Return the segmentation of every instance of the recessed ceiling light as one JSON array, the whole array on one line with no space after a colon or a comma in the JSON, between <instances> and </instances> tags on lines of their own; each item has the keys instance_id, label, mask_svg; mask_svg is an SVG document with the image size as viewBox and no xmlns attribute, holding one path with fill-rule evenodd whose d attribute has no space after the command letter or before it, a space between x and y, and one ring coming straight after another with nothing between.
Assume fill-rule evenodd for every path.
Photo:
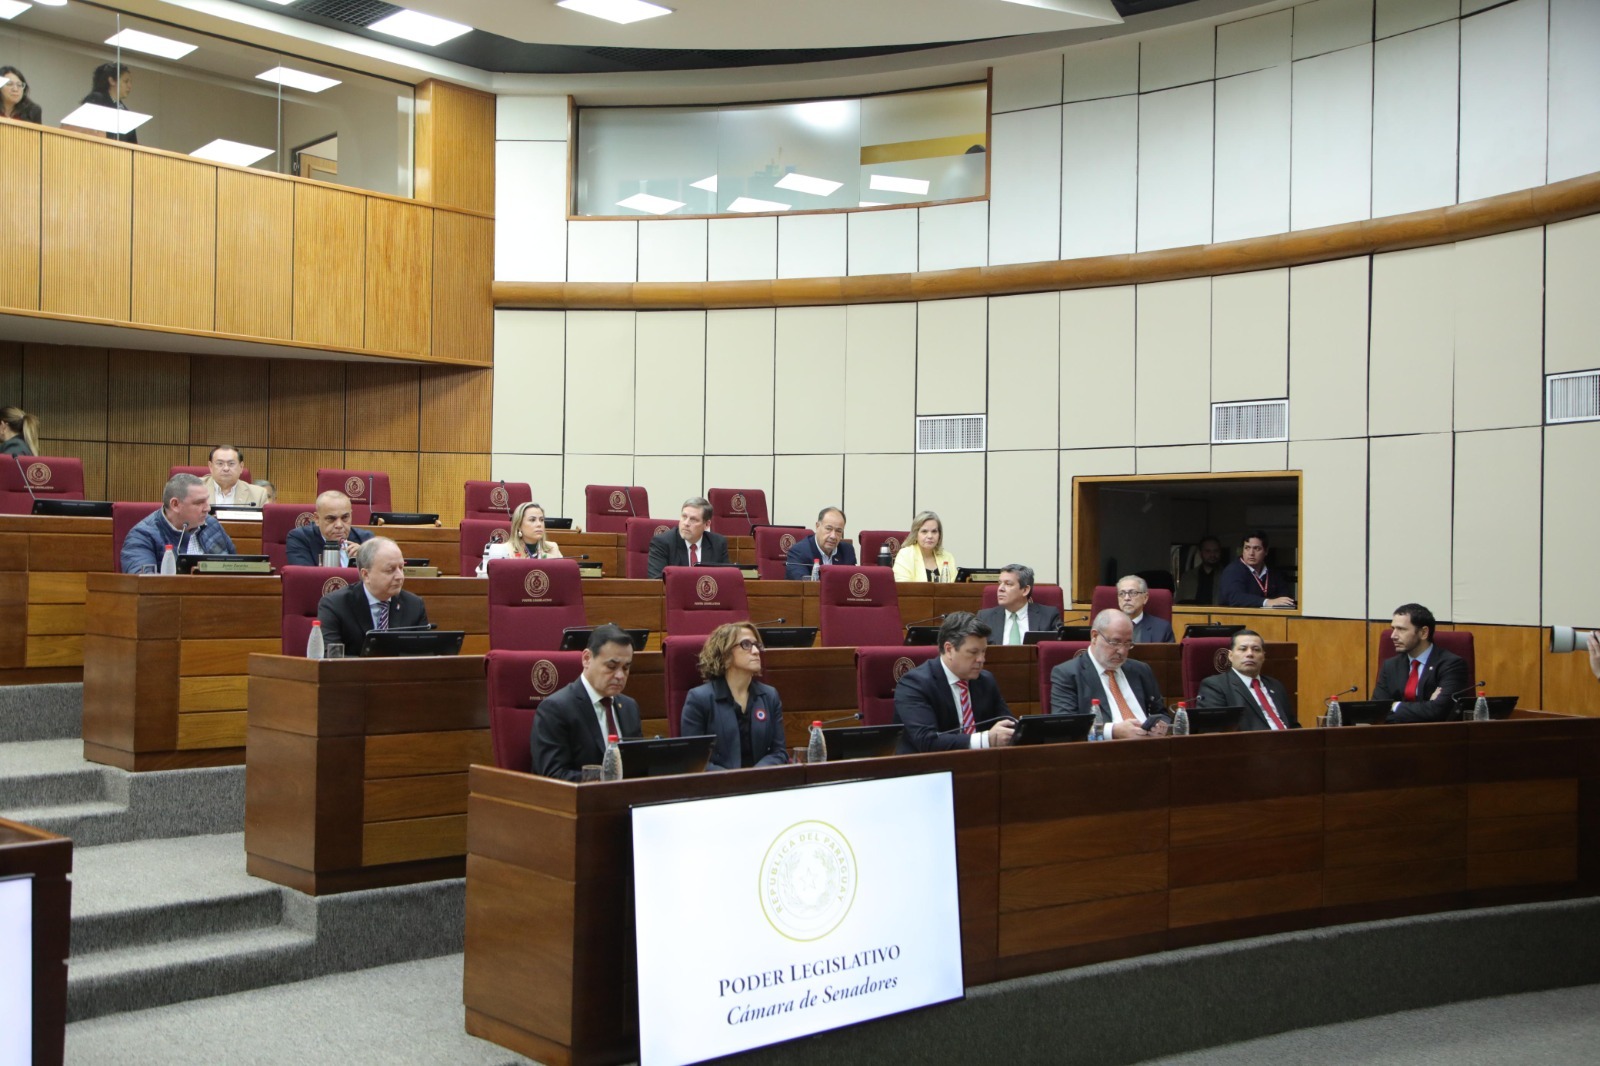
<instances>
[{"instance_id":1,"label":"recessed ceiling light","mask_svg":"<svg viewBox=\"0 0 1600 1066\"><path fill-rule=\"evenodd\" d=\"M809 176L790 171L781 179L775 183L776 187L805 193L818 196L828 196L841 187L843 183L822 178Z\"/></svg>"},{"instance_id":2,"label":"recessed ceiling light","mask_svg":"<svg viewBox=\"0 0 1600 1066\"><path fill-rule=\"evenodd\" d=\"M857 207L864 208L883 206L888 206L885 203L868 201L860 201Z\"/></svg>"},{"instance_id":3,"label":"recessed ceiling light","mask_svg":"<svg viewBox=\"0 0 1600 1066\"><path fill-rule=\"evenodd\" d=\"M628 24L672 13L672 9L642 0L557 0L557 6L595 17L621 24Z\"/></svg>"},{"instance_id":4,"label":"recessed ceiling light","mask_svg":"<svg viewBox=\"0 0 1600 1066\"><path fill-rule=\"evenodd\" d=\"M196 45L167 38L133 29L125 29L106 39L105 43L123 49L155 55L164 58L176 60L185 56L196 49Z\"/></svg>"},{"instance_id":5,"label":"recessed ceiling light","mask_svg":"<svg viewBox=\"0 0 1600 1066\"><path fill-rule=\"evenodd\" d=\"M785 211L791 209L791 205L783 203L747 197L739 197L727 206L727 210L733 212L756 212Z\"/></svg>"},{"instance_id":6,"label":"recessed ceiling light","mask_svg":"<svg viewBox=\"0 0 1600 1066\"><path fill-rule=\"evenodd\" d=\"M63 7L67 5L67 0L34 0L42 6Z\"/></svg>"},{"instance_id":7,"label":"recessed ceiling light","mask_svg":"<svg viewBox=\"0 0 1600 1066\"><path fill-rule=\"evenodd\" d=\"M130 132L151 119L151 115L124 109L107 107L96 104L83 104L60 120L63 126L72 126L119 134Z\"/></svg>"},{"instance_id":8,"label":"recessed ceiling light","mask_svg":"<svg viewBox=\"0 0 1600 1066\"><path fill-rule=\"evenodd\" d=\"M616 206L632 209L651 214L667 214L686 205L682 202L676 201L666 198L643 193L639 193L618 202Z\"/></svg>"},{"instance_id":9,"label":"recessed ceiling light","mask_svg":"<svg viewBox=\"0 0 1600 1066\"><path fill-rule=\"evenodd\" d=\"M9 20L29 9L33 5L16 0L0 0L0 19Z\"/></svg>"},{"instance_id":10,"label":"recessed ceiling light","mask_svg":"<svg viewBox=\"0 0 1600 1066\"><path fill-rule=\"evenodd\" d=\"M256 75L258 79L314 93L318 93L342 83L338 80L324 77L284 66L280 66Z\"/></svg>"},{"instance_id":11,"label":"recessed ceiling light","mask_svg":"<svg viewBox=\"0 0 1600 1066\"><path fill-rule=\"evenodd\" d=\"M374 31L429 46L435 46L471 31L470 26L403 8L394 14L369 24L367 28Z\"/></svg>"},{"instance_id":12,"label":"recessed ceiling light","mask_svg":"<svg viewBox=\"0 0 1600 1066\"><path fill-rule=\"evenodd\" d=\"M191 157L241 166L248 166L272 154L272 149L219 138L190 153Z\"/></svg>"},{"instance_id":13,"label":"recessed ceiling light","mask_svg":"<svg viewBox=\"0 0 1600 1066\"><path fill-rule=\"evenodd\" d=\"M714 174L706 178L691 183L691 187L693 187L714 193L718 191L718 176Z\"/></svg>"},{"instance_id":14,"label":"recessed ceiling light","mask_svg":"<svg viewBox=\"0 0 1600 1066\"><path fill-rule=\"evenodd\" d=\"M869 185L873 190L890 191L922 195L926 195L930 187L930 182L926 180L898 177L887 175L873 174L870 179Z\"/></svg>"}]
</instances>

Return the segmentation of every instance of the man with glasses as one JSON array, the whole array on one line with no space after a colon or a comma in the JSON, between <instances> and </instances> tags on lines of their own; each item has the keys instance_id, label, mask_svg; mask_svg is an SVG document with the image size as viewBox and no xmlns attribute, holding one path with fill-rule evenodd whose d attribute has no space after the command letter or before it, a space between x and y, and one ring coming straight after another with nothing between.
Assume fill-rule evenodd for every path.
<instances>
[{"instance_id":1,"label":"man with glasses","mask_svg":"<svg viewBox=\"0 0 1600 1066\"><path fill-rule=\"evenodd\" d=\"M1151 722L1151 716L1165 714L1165 705L1152 670L1144 663L1128 658L1135 643L1131 620L1121 609L1105 609L1093 620L1090 645L1084 652L1052 668L1049 713L1078 713L1090 710L1098 700L1098 723L1104 726L1106 739L1125 739L1165 735L1169 723L1164 717Z\"/></svg>"},{"instance_id":2,"label":"man with glasses","mask_svg":"<svg viewBox=\"0 0 1600 1066\"><path fill-rule=\"evenodd\" d=\"M1144 578L1130 574L1119 579L1116 589L1118 607L1132 621L1135 643L1173 642L1175 638L1170 622L1145 612L1149 597L1149 587Z\"/></svg>"},{"instance_id":3,"label":"man with glasses","mask_svg":"<svg viewBox=\"0 0 1600 1066\"><path fill-rule=\"evenodd\" d=\"M220 445L211 449L208 462L209 472L202 482L207 487L209 502L214 506L263 507L269 498L266 491L242 480L243 464L242 452L233 445Z\"/></svg>"}]
</instances>

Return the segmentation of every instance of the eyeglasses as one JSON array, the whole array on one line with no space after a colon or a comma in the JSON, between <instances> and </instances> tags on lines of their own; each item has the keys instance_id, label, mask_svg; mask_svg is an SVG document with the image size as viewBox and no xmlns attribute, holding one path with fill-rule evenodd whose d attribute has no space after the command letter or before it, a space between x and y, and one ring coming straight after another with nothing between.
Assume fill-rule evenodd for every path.
<instances>
[{"instance_id":1,"label":"eyeglasses","mask_svg":"<svg viewBox=\"0 0 1600 1066\"><path fill-rule=\"evenodd\" d=\"M738 642L737 647L748 653L753 653L761 650L761 645L753 639L745 639Z\"/></svg>"},{"instance_id":2,"label":"eyeglasses","mask_svg":"<svg viewBox=\"0 0 1600 1066\"><path fill-rule=\"evenodd\" d=\"M1102 636L1101 641L1109 646L1113 648L1125 650L1130 649L1135 645L1135 641L1129 640L1116 640Z\"/></svg>"},{"instance_id":3,"label":"eyeglasses","mask_svg":"<svg viewBox=\"0 0 1600 1066\"><path fill-rule=\"evenodd\" d=\"M3 84L3 88L16 88L26 93L28 87L27 83L8 78Z\"/></svg>"},{"instance_id":4,"label":"eyeglasses","mask_svg":"<svg viewBox=\"0 0 1600 1066\"><path fill-rule=\"evenodd\" d=\"M1135 590L1117 590L1116 596L1120 599L1127 599L1142 596L1148 596L1147 592Z\"/></svg>"},{"instance_id":5,"label":"eyeglasses","mask_svg":"<svg viewBox=\"0 0 1600 1066\"><path fill-rule=\"evenodd\" d=\"M239 461L212 460L214 466L226 469L235 467L240 465Z\"/></svg>"}]
</instances>

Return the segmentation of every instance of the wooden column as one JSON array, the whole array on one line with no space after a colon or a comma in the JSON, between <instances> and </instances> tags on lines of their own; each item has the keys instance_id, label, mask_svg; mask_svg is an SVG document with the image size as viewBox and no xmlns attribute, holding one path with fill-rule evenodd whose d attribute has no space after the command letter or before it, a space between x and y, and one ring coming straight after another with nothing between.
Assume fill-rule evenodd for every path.
<instances>
[{"instance_id":1,"label":"wooden column","mask_svg":"<svg viewBox=\"0 0 1600 1066\"><path fill-rule=\"evenodd\" d=\"M487 213L494 211L495 99L492 95L431 79L417 87L414 199L425 202Z\"/></svg>"}]
</instances>

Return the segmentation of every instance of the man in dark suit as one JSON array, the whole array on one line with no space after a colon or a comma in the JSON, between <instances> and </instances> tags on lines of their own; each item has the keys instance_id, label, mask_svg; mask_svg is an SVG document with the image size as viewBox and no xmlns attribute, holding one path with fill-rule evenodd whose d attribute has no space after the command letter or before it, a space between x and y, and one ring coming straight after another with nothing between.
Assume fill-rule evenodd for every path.
<instances>
[{"instance_id":1,"label":"man in dark suit","mask_svg":"<svg viewBox=\"0 0 1600 1066\"><path fill-rule=\"evenodd\" d=\"M900 754L1006 746L1013 741L1014 723L994 677L984 669L990 629L969 612L947 613L938 633L939 656L903 674L896 687L894 720L905 725L897 750ZM1007 715L1005 719L980 730L977 723Z\"/></svg>"},{"instance_id":2,"label":"man in dark suit","mask_svg":"<svg viewBox=\"0 0 1600 1066\"><path fill-rule=\"evenodd\" d=\"M1056 631L1062 624L1061 613L1055 608L1032 602L1034 572L1030 567L1013 563L1002 567L996 583L997 606L979 611L977 615L979 621L989 627L991 633L998 634L997 644L1024 644L1024 634L1031 631Z\"/></svg>"},{"instance_id":3,"label":"man in dark suit","mask_svg":"<svg viewBox=\"0 0 1600 1066\"><path fill-rule=\"evenodd\" d=\"M1454 717L1454 696L1471 685L1465 660L1432 643L1437 623L1430 610L1420 604L1410 603L1397 607L1392 618L1390 636L1397 653L1380 666L1371 699L1392 701L1391 712L1386 721L1393 723L1439 721Z\"/></svg>"},{"instance_id":4,"label":"man in dark suit","mask_svg":"<svg viewBox=\"0 0 1600 1066\"><path fill-rule=\"evenodd\" d=\"M1198 558L1193 568L1183 573L1178 580L1175 601L1182 604L1213 605L1216 601L1218 583L1223 567L1223 550L1220 542L1215 536L1206 535L1198 544Z\"/></svg>"},{"instance_id":5,"label":"man in dark suit","mask_svg":"<svg viewBox=\"0 0 1600 1066\"><path fill-rule=\"evenodd\" d=\"M317 497L315 508L316 522L293 530L286 538L286 565L319 566L325 543L335 543L339 545L342 566L355 565L358 548L374 534L354 528L352 524L353 510L350 498L342 492L330 489Z\"/></svg>"},{"instance_id":6,"label":"man in dark suit","mask_svg":"<svg viewBox=\"0 0 1600 1066\"><path fill-rule=\"evenodd\" d=\"M428 623L425 605L418 596L402 590L405 578L403 552L390 538L374 536L365 542L357 553L360 581L323 597L318 606L318 615L325 643L338 643L344 646L348 657L361 655L369 631L419 627Z\"/></svg>"},{"instance_id":7,"label":"man in dark suit","mask_svg":"<svg viewBox=\"0 0 1600 1066\"><path fill-rule=\"evenodd\" d=\"M1109 608L1100 612L1093 620L1090 645L1083 653L1058 665L1051 670L1050 713L1075 713L1090 710L1098 700L1099 723L1105 727L1106 740L1165 735L1169 720L1151 716L1164 714L1164 704L1153 671L1145 664L1128 657L1135 643L1130 619L1121 610Z\"/></svg>"},{"instance_id":8,"label":"man in dark suit","mask_svg":"<svg viewBox=\"0 0 1600 1066\"><path fill-rule=\"evenodd\" d=\"M1130 575L1119 579L1116 589L1118 607L1132 621L1135 643L1152 643L1173 642L1175 638L1170 622L1147 612L1146 607L1149 600L1149 587L1145 579L1136 575Z\"/></svg>"},{"instance_id":9,"label":"man in dark suit","mask_svg":"<svg viewBox=\"0 0 1600 1066\"><path fill-rule=\"evenodd\" d=\"M601 764L610 734L622 739L637 739L643 735L638 703L622 694L630 675L634 652L632 642L625 631L613 623L599 625L591 632L582 659L581 678L544 700L537 709L531 738L533 771L539 775L580 782L583 766Z\"/></svg>"},{"instance_id":10,"label":"man in dark suit","mask_svg":"<svg viewBox=\"0 0 1600 1066\"><path fill-rule=\"evenodd\" d=\"M1245 710L1240 719L1239 730L1276 730L1301 728L1286 689L1281 683L1263 673L1265 658L1264 643L1260 635L1247 628L1234 634L1228 655L1230 669L1206 678L1200 683L1197 705L1211 707L1243 706Z\"/></svg>"},{"instance_id":11,"label":"man in dark suit","mask_svg":"<svg viewBox=\"0 0 1600 1066\"><path fill-rule=\"evenodd\" d=\"M822 565L856 565L857 559L853 545L843 542L846 520L844 512L839 508L830 506L820 510L813 534L793 545L786 556L785 577L790 580L810 580L813 564L820 560Z\"/></svg>"},{"instance_id":12,"label":"man in dark suit","mask_svg":"<svg viewBox=\"0 0 1600 1066\"><path fill-rule=\"evenodd\" d=\"M711 504L703 498L696 497L684 500L677 529L664 532L651 539L649 547L648 564L648 578L660 579L667 566L693 566L711 563L729 563L726 538L707 529L712 513Z\"/></svg>"},{"instance_id":13,"label":"man in dark suit","mask_svg":"<svg viewBox=\"0 0 1600 1066\"><path fill-rule=\"evenodd\" d=\"M1254 531L1244 536L1240 557L1229 563L1218 579L1216 604L1220 606L1256 608L1294 608L1296 604L1294 599L1288 595L1287 585L1281 577L1269 571L1265 562L1269 544L1266 534L1261 531Z\"/></svg>"}]
</instances>

